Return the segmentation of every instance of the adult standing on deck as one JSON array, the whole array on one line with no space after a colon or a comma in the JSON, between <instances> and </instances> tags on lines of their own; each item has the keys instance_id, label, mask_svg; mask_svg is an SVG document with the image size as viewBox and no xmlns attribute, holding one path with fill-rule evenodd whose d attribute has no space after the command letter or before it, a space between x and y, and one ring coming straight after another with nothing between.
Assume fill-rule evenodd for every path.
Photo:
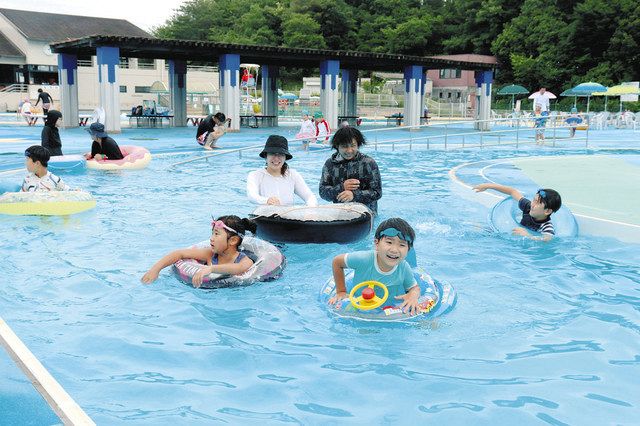
<instances>
[{"instance_id":1,"label":"adult standing on deck","mask_svg":"<svg viewBox=\"0 0 640 426\"><path fill-rule=\"evenodd\" d=\"M379 169L374 159L360 152L359 148L366 143L363 135L358 129L351 127L341 127L335 134L332 140L332 146L337 152L327 159L323 167L319 188L320 195L323 199L336 203L358 202L364 204L377 214L377 201L382 195L381 179Z\"/></svg>"},{"instance_id":2,"label":"adult standing on deck","mask_svg":"<svg viewBox=\"0 0 640 426\"><path fill-rule=\"evenodd\" d=\"M198 143L208 150L215 148L217 140L224 135L226 131L227 123L231 121L231 119L227 119L224 113L219 112L214 115L208 115L199 125L197 130L196 139Z\"/></svg>"},{"instance_id":3,"label":"adult standing on deck","mask_svg":"<svg viewBox=\"0 0 640 426\"><path fill-rule=\"evenodd\" d=\"M540 105L541 109L541 112L549 112L550 108L550 99L549 95L546 91L546 87L541 87L536 95L533 99L533 109L535 112L536 105Z\"/></svg>"},{"instance_id":4,"label":"adult standing on deck","mask_svg":"<svg viewBox=\"0 0 640 426\"><path fill-rule=\"evenodd\" d=\"M47 115L50 108L51 108L52 104L53 103L52 98L49 93L45 92L44 92L42 88L39 88L38 91L39 95L36 103L35 106L39 106L38 105L41 99L43 103L42 107L44 116L45 115Z\"/></svg>"}]
</instances>

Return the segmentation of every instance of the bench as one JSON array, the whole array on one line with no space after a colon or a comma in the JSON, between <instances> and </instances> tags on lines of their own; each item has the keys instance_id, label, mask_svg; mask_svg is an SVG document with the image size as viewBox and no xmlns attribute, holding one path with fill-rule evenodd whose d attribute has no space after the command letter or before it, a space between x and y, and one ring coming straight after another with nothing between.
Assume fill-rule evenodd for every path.
<instances>
[{"instance_id":1,"label":"bench","mask_svg":"<svg viewBox=\"0 0 640 426\"><path fill-rule=\"evenodd\" d=\"M362 120L359 116L349 116L343 115L345 116L338 116L338 123L339 127L344 121L346 121L351 125L359 126L361 124Z\"/></svg>"},{"instance_id":2,"label":"bench","mask_svg":"<svg viewBox=\"0 0 640 426\"><path fill-rule=\"evenodd\" d=\"M240 127L249 127L253 128L264 127L273 127L277 116L273 115L240 115Z\"/></svg>"},{"instance_id":3,"label":"bench","mask_svg":"<svg viewBox=\"0 0 640 426\"><path fill-rule=\"evenodd\" d=\"M190 123L194 126L199 126L200 124L207 116L188 116L186 120L187 125L188 124Z\"/></svg>"},{"instance_id":4,"label":"bench","mask_svg":"<svg viewBox=\"0 0 640 426\"><path fill-rule=\"evenodd\" d=\"M28 120L29 125L34 125L37 123L38 119L42 119L44 122L46 118L46 115L42 114L32 114L30 115L23 115L21 116ZM79 123L77 124L80 126L85 126L87 125L89 120L92 116L93 115L87 114L80 114L78 118Z\"/></svg>"},{"instance_id":5,"label":"bench","mask_svg":"<svg viewBox=\"0 0 640 426\"><path fill-rule=\"evenodd\" d=\"M160 115L156 114L152 115L134 115L128 114L129 121L130 127L135 119L136 127L163 127L163 119L167 119L169 121L169 125L171 125L174 115Z\"/></svg>"},{"instance_id":6,"label":"bench","mask_svg":"<svg viewBox=\"0 0 640 426\"><path fill-rule=\"evenodd\" d=\"M385 116L387 120L387 126L394 124L394 121L396 126L401 126L403 123L403 118L404 118L402 114L393 114L395 115ZM420 125L428 125L431 118L430 116L421 116L420 119Z\"/></svg>"}]
</instances>

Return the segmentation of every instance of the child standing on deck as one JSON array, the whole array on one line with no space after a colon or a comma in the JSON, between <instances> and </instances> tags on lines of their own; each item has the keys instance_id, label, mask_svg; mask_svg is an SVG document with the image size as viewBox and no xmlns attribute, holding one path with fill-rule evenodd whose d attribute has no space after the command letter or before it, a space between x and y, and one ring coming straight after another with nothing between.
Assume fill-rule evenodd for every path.
<instances>
[{"instance_id":1,"label":"child standing on deck","mask_svg":"<svg viewBox=\"0 0 640 426\"><path fill-rule=\"evenodd\" d=\"M189 248L176 250L164 256L145 273L141 279L142 283L149 284L156 280L161 270L173 264L182 259L194 259L207 264L207 267L203 268L194 275L192 280L193 286L197 288L201 286L204 277L212 273L240 275L247 271L253 265L253 261L237 249L242 243L246 230L255 233L256 229L255 223L248 219L242 219L234 215L220 217L212 222L212 233L210 239L210 247L200 248Z\"/></svg>"},{"instance_id":2,"label":"child standing on deck","mask_svg":"<svg viewBox=\"0 0 640 426\"><path fill-rule=\"evenodd\" d=\"M353 286L365 281L379 281L387 287L389 294L389 301L396 300L402 300L400 308L406 313L413 315L419 313L418 300L420 296L420 288L415 278L411 267L406 259L415 239L415 231L406 221L400 218L391 218L382 222L376 230L374 238L374 250L340 254L334 257L332 265L334 280L336 284L336 295L329 300L330 305L339 306L339 302L347 297L350 290L346 288L344 269L354 269Z\"/></svg>"},{"instance_id":3,"label":"child standing on deck","mask_svg":"<svg viewBox=\"0 0 640 426\"><path fill-rule=\"evenodd\" d=\"M527 237L536 240L548 241L556 234L550 218L551 214L559 210L562 204L562 201L559 193L552 189L539 189L533 199L529 200L522 195L519 191L511 187L492 183L487 183L478 185L473 188L476 192L481 192L487 189L492 189L505 194L510 195L513 199L518 201L518 206L523 213L520 223L523 227L514 229L513 234ZM530 235L527 229L540 233L541 237L534 236Z\"/></svg>"}]
</instances>

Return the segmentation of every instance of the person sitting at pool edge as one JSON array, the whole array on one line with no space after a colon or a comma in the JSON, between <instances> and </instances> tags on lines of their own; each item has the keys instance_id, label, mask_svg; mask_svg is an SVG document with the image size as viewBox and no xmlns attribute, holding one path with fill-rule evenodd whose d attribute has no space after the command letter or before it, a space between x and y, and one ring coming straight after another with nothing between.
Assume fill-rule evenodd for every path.
<instances>
[{"instance_id":1,"label":"person sitting at pool edge","mask_svg":"<svg viewBox=\"0 0 640 426\"><path fill-rule=\"evenodd\" d=\"M25 154L25 164L29 174L25 177L21 188L22 192L59 191L69 191L70 189L61 178L49 172L47 168L50 155L47 149L38 145L34 145L26 149Z\"/></svg>"},{"instance_id":2,"label":"person sitting at pool edge","mask_svg":"<svg viewBox=\"0 0 640 426\"><path fill-rule=\"evenodd\" d=\"M264 149L258 156L266 159L266 167L250 172L247 179L247 197L256 204L279 205L294 205L294 194L303 199L307 206L317 206L317 198L311 191L300 174L289 167L286 161L292 159L292 155L288 152L288 140L282 136L272 135L267 138Z\"/></svg>"},{"instance_id":3,"label":"person sitting at pool edge","mask_svg":"<svg viewBox=\"0 0 640 426\"><path fill-rule=\"evenodd\" d=\"M527 237L533 239L547 241L551 239L555 234L554 227L550 218L551 214L559 210L562 204L560 193L552 189L539 189L533 199L529 200L522 195L519 191L511 187L492 183L479 184L473 188L477 192L481 192L487 189L492 189L510 196L515 200L518 200L518 206L523 213L523 216L520 223L524 228L517 227L513 230L513 234ZM540 233L541 237L530 235L527 229Z\"/></svg>"},{"instance_id":4,"label":"person sitting at pool edge","mask_svg":"<svg viewBox=\"0 0 640 426\"><path fill-rule=\"evenodd\" d=\"M117 143L105 132L103 124L97 122L91 124L90 128L86 130L91 134L93 141L90 153L85 154L86 160L94 159L98 161L103 160L119 160L124 158L124 157Z\"/></svg>"},{"instance_id":5,"label":"person sitting at pool edge","mask_svg":"<svg viewBox=\"0 0 640 426\"><path fill-rule=\"evenodd\" d=\"M332 146L337 152L327 159L323 167L319 190L322 199L336 203L356 202L364 204L375 214L377 213L377 201L382 195L382 187L380 174L378 166L374 159L360 152L360 147L366 144L364 137L358 129L351 127L343 127L336 132L332 140Z\"/></svg>"},{"instance_id":6,"label":"person sitting at pool edge","mask_svg":"<svg viewBox=\"0 0 640 426\"><path fill-rule=\"evenodd\" d=\"M194 259L206 263L207 267L201 269L193 276L192 285L197 288L201 286L204 277L212 273L238 275L245 273L253 264L253 260L238 250L245 236L246 231L256 233L256 224L251 220L233 215L220 217L212 222L212 234L210 238L210 247L190 248L176 250L164 256L145 273L141 279L142 283L149 284L156 280L161 270L182 259Z\"/></svg>"},{"instance_id":7,"label":"person sitting at pool edge","mask_svg":"<svg viewBox=\"0 0 640 426\"><path fill-rule=\"evenodd\" d=\"M329 299L329 305L339 306L339 302L347 297L350 289L346 289L344 268L354 269L353 286L365 281L377 281L386 285L389 293L387 304L392 304L396 300L402 300L400 307L404 312L413 315L419 313L419 304L420 288L415 278L411 267L406 260L407 256L413 245L415 238L415 231L406 221L400 218L391 218L384 221L377 227L374 238L374 250L353 252L337 255L332 262L333 275L336 286L336 295Z\"/></svg>"}]
</instances>

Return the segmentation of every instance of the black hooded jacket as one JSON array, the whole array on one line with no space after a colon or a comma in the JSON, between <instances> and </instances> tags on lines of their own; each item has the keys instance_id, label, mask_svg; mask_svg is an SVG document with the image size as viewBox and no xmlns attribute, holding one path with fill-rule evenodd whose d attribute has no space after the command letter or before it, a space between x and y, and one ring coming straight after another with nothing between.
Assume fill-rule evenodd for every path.
<instances>
[{"instance_id":1,"label":"black hooded jacket","mask_svg":"<svg viewBox=\"0 0 640 426\"><path fill-rule=\"evenodd\" d=\"M44 127L41 134L41 145L48 150L51 156L62 156L63 154L60 146L62 146L58 128L55 125L56 121L63 116L59 111L54 110L50 110L47 115Z\"/></svg>"}]
</instances>

